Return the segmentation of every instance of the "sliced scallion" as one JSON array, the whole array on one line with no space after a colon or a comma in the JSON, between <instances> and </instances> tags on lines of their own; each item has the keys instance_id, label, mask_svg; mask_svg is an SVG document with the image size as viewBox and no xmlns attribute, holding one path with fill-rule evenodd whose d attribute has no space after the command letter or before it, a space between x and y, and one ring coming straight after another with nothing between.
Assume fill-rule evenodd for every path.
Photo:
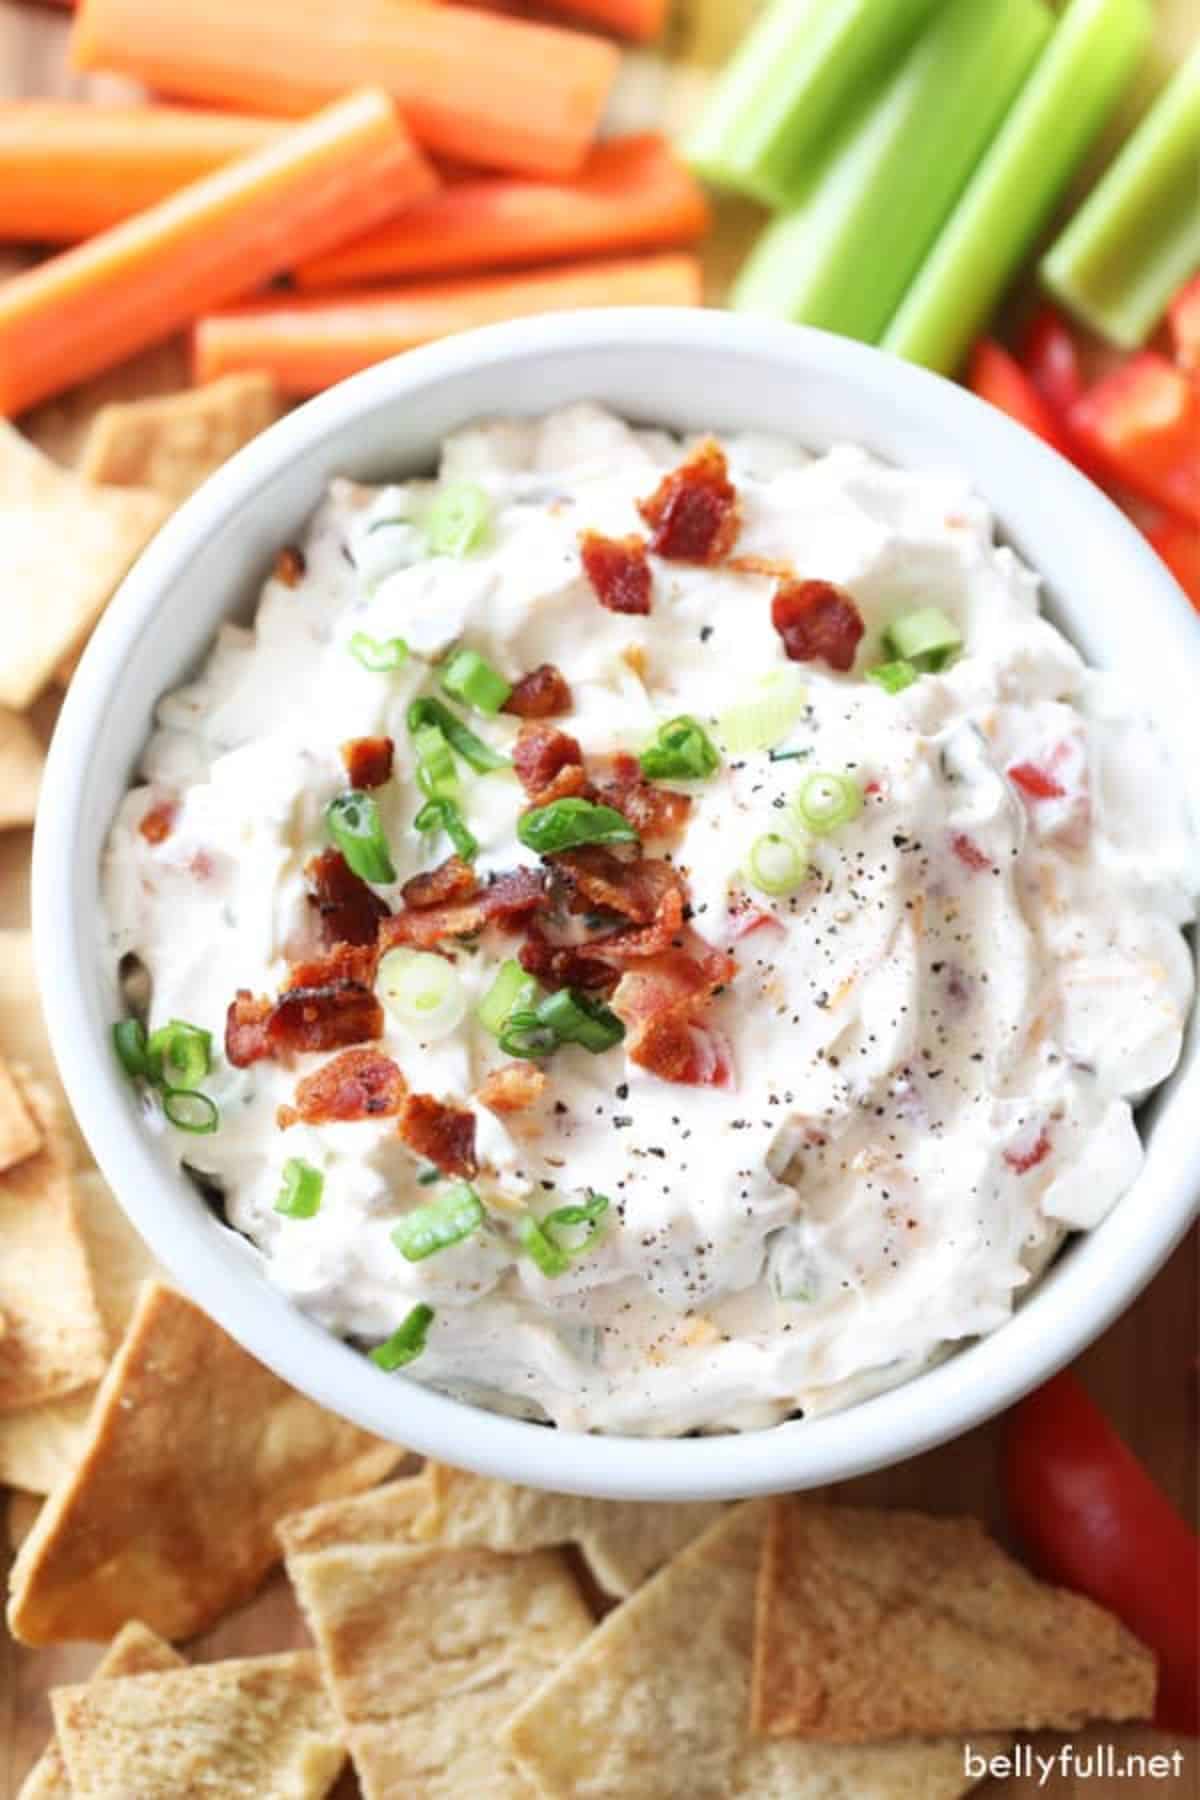
<instances>
[{"instance_id":1,"label":"sliced scallion","mask_svg":"<svg viewBox=\"0 0 1200 1800\"><path fill-rule=\"evenodd\" d=\"M861 813L864 802L862 790L849 776L822 770L809 776L796 795L793 803L795 811L806 828L819 835L826 835L849 823Z\"/></svg>"},{"instance_id":2,"label":"sliced scallion","mask_svg":"<svg viewBox=\"0 0 1200 1800\"><path fill-rule=\"evenodd\" d=\"M538 982L513 958L503 962L486 994L478 1005L476 1015L481 1025L492 1035L498 1037L513 1012L533 1010L541 996Z\"/></svg>"},{"instance_id":3,"label":"sliced scallion","mask_svg":"<svg viewBox=\"0 0 1200 1800\"><path fill-rule=\"evenodd\" d=\"M461 980L453 963L437 954L400 947L387 952L380 961L376 981L377 992L390 1014L408 1029L418 1033L425 1042L440 1039L455 1029L465 1015L466 1001Z\"/></svg>"},{"instance_id":4,"label":"sliced scallion","mask_svg":"<svg viewBox=\"0 0 1200 1800\"><path fill-rule=\"evenodd\" d=\"M168 1121L178 1129L197 1135L215 1134L219 1126L219 1110L210 1097L200 1092L167 1087L163 1091L163 1111Z\"/></svg>"},{"instance_id":5,"label":"sliced scallion","mask_svg":"<svg viewBox=\"0 0 1200 1800\"><path fill-rule=\"evenodd\" d=\"M791 893L803 885L809 874L809 861L802 848L792 839L774 832L761 835L751 847L746 868L747 879L760 891L774 897L781 897Z\"/></svg>"},{"instance_id":6,"label":"sliced scallion","mask_svg":"<svg viewBox=\"0 0 1200 1800\"><path fill-rule=\"evenodd\" d=\"M147 1033L141 1022L134 1018L124 1018L114 1024L112 1030L114 1050L126 1074L132 1079L153 1079L148 1053Z\"/></svg>"},{"instance_id":7,"label":"sliced scallion","mask_svg":"<svg viewBox=\"0 0 1200 1800\"><path fill-rule=\"evenodd\" d=\"M326 823L330 835L352 872L365 882L387 884L395 881L395 872L376 803L370 795L359 790L349 790L332 800L326 809Z\"/></svg>"},{"instance_id":8,"label":"sliced scallion","mask_svg":"<svg viewBox=\"0 0 1200 1800\"><path fill-rule=\"evenodd\" d=\"M534 809L524 814L519 821L517 835L523 845L541 855L548 855L588 844L638 843L638 833L625 817L614 808L578 797L568 797Z\"/></svg>"},{"instance_id":9,"label":"sliced scallion","mask_svg":"<svg viewBox=\"0 0 1200 1800\"><path fill-rule=\"evenodd\" d=\"M558 1034L541 1020L536 1009L520 1008L509 1014L498 1034L499 1047L507 1056L522 1060L536 1060L552 1054L559 1044Z\"/></svg>"},{"instance_id":10,"label":"sliced scallion","mask_svg":"<svg viewBox=\"0 0 1200 1800\"><path fill-rule=\"evenodd\" d=\"M405 1215L392 1230L391 1239L407 1261L422 1261L469 1238L483 1222L485 1216L483 1206L475 1189L467 1182L457 1182L436 1198Z\"/></svg>"},{"instance_id":11,"label":"sliced scallion","mask_svg":"<svg viewBox=\"0 0 1200 1800\"><path fill-rule=\"evenodd\" d=\"M453 750L479 774L511 766L509 762L476 734L449 708L433 697L425 696L412 701L406 715L408 731L415 735L422 726L433 725L440 729Z\"/></svg>"},{"instance_id":12,"label":"sliced scallion","mask_svg":"<svg viewBox=\"0 0 1200 1800\"><path fill-rule=\"evenodd\" d=\"M803 717L808 703L807 689L795 671L780 670L763 678L744 700L730 707L720 718L717 729L720 740L726 750L735 755L771 749L783 742Z\"/></svg>"},{"instance_id":13,"label":"sliced scallion","mask_svg":"<svg viewBox=\"0 0 1200 1800\"><path fill-rule=\"evenodd\" d=\"M893 695L901 692L919 679L919 671L911 661L904 659L899 659L880 664L866 670L866 678L880 687L886 692Z\"/></svg>"},{"instance_id":14,"label":"sliced scallion","mask_svg":"<svg viewBox=\"0 0 1200 1800\"><path fill-rule=\"evenodd\" d=\"M469 863L478 855L479 844L464 820L460 806L454 799L444 794L428 800L415 816L414 825L419 832L443 831L449 839L457 855Z\"/></svg>"},{"instance_id":15,"label":"sliced scallion","mask_svg":"<svg viewBox=\"0 0 1200 1800\"><path fill-rule=\"evenodd\" d=\"M963 641L960 629L942 609L931 606L913 610L893 620L884 634L885 648L894 659L912 664L916 669L931 672L939 671L962 649Z\"/></svg>"},{"instance_id":16,"label":"sliced scallion","mask_svg":"<svg viewBox=\"0 0 1200 1800\"><path fill-rule=\"evenodd\" d=\"M363 632L357 630L348 640L348 650L362 666L372 672L388 672L399 670L409 658L408 644L401 638L397 637L385 640L378 640Z\"/></svg>"},{"instance_id":17,"label":"sliced scallion","mask_svg":"<svg viewBox=\"0 0 1200 1800\"><path fill-rule=\"evenodd\" d=\"M146 1045L146 1058L151 1079L163 1081L168 1087L180 1090L194 1090L210 1071L212 1039L210 1033L185 1021L174 1019L150 1035Z\"/></svg>"},{"instance_id":18,"label":"sliced scallion","mask_svg":"<svg viewBox=\"0 0 1200 1800\"><path fill-rule=\"evenodd\" d=\"M711 776L720 765L719 755L707 734L697 720L688 715L682 715L667 722L659 728L655 741L641 755L639 760L643 774L650 779L700 780Z\"/></svg>"},{"instance_id":19,"label":"sliced scallion","mask_svg":"<svg viewBox=\"0 0 1200 1800\"><path fill-rule=\"evenodd\" d=\"M444 734L438 726L424 723L412 734L418 787L432 800L453 799L459 791L457 766Z\"/></svg>"},{"instance_id":20,"label":"sliced scallion","mask_svg":"<svg viewBox=\"0 0 1200 1800\"><path fill-rule=\"evenodd\" d=\"M518 1224L518 1238L522 1247L545 1277L553 1279L566 1273L570 1267L572 1256L552 1241L545 1233L541 1224L532 1214L526 1214Z\"/></svg>"},{"instance_id":21,"label":"sliced scallion","mask_svg":"<svg viewBox=\"0 0 1200 1800\"><path fill-rule=\"evenodd\" d=\"M476 483L456 482L445 487L438 494L425 518L424 525L430 549L436 554L459 558L480 545L487 533L491 519L491 505L486 491Z\"/></svg>"},{"instance_id":22,"label":"sliced scallion","mask_svg":"<svg viewBox=\"0 0 1200 1800\"><path fill-rule=\"evenodd\" d=\"M511 694L513 688L496 669L474 650L464 648L455 652L443 666L440 684L448 695L488 716L499 714Z\"/></svg>"},{"instance_id":23,"label":"sliced scallion","mask_svg":"<svg viewBox=\"0 0 1200 1800\"><path fill-rule=\"evenodd\" d=\"M625 1035L625 1027L616 1014L604 1003L574 989L564 988L550 995L538 1006L536 1016L542 1025L551 1029L560 1042L578 1044L594 1054L599 1054L621 1042Z\"/></svg>"},{"instance_id":24,"label":"sliced scallion","mask_svg":"<svg viewBox=\"0 0 1200 1800\"><path fill-rule=\"evenodd\" d=\"M553 1211L542 1218L540 1225L542 1235L556 1248L574 1260L586 1252L602 1232L604 1215L608 1212L610 1204L608 1197L590 1190L586 1203L566 1205Z\"/></svg>"},{"instance_id":25,"label":"sliced scallion","mask_svg":"<svg viewBox=\"0 0 1200 1800\"><path fill-rule=\"evenodd\" d=\"M324 1174L302 1158L290 1158L284 1165L282 1187L274 1205L274 1211L294 1219L310 1219L319 1212L324 1188Z\"/></svg>"},{"instance_id":26,"label":"sliced scallion","mask_svg":"<svg viewBox=\"0 0 1200 1800\"><path fill-rule=\"evenodd\" d=\"M369 1353L370 1360L386 1372L393 1372L418 1358L426 1347L428 1331L436 1315L433 1308L421 1302L413 1307L396 1332Z\"/></svg>"}]
</instances>

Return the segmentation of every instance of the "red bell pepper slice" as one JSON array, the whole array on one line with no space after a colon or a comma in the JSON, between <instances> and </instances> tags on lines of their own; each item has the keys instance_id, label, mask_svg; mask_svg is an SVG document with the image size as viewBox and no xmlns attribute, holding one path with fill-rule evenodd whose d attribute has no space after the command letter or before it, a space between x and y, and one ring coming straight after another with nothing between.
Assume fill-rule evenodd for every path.
<instances>
[{"instance_id":1,"label":"red bell pepper slice","mask_svg":"<svg viewBox=\"0 0 1200 1800\"><path fill-rule=\"evenodd\" d=\"M976 343L971 356L968 375L969 385L974 393L1007 414L1067 457L1071 454L1068 437L1050 406L1014 357L994 340L985 338Z\"/></svg>"},{"instance_id":2,"label":"red bell pepper slice","mask_svg":"<svg viewBox=\"0 0 1200 1800\"><path fill-rule=\"evenodd\" d=\"M1158 1658L1159 1674L1155 1724L1168 1730L1200 1736L1200 1541L1073 1376L1064 1372L1026 1398L1008 1416L1003 1471L1008 1516L1036 1566L1048 1578L1087 1595L1116 1614Z\"/></svg>"},{"instance_id":3,"label":"red bell pepper slice","mask_svg":"<svg viewBox=\"0 0 1200 1800\"><path fill-rule=\"evenodd\" d=\"M1147 539L1166 564L1196 609L1200 612L1200 528L1188 521L1169 514L1163 514L1146 528Z\"/></svg>"},{"instance_id":4,"label":"red bell pepper slice","mask_svg":"<svg viewBox=\"0 0 1200 1800\"><path fill-rule=\"evenodd\" d=\"M1023 337L1019 360L1035 386L1056 414L1064 416L1083 393L1085 384L1076 341L1069 327L1054 307L1045 304L1032 318Z\"/></svg>"},{"instance_id":5,"label":"red bell pepper slice","mask_svg":"<svg viewBox=\"0 0 1200 1800\"><path fill-rule=\"evenodd\" d=\"M1174 355L1181 368L1194 376L1200 376L1200 273L1196 274L1175 296L1168 309L1167 320Z\"/></svg>"},{"instance_id":6,"label":"red bell pepper slice","mask_svg":"<svg viewBox=\"0 0 1200 1800\"><path fill-rule=\"evenodd\" d=\"M1071 408L1067 420L1069 430L1112 479L1152 502L1200 524L1200 388L1163 356L1153 352L1139 352L1091 386Z\"/></svg>"}]
</instances>

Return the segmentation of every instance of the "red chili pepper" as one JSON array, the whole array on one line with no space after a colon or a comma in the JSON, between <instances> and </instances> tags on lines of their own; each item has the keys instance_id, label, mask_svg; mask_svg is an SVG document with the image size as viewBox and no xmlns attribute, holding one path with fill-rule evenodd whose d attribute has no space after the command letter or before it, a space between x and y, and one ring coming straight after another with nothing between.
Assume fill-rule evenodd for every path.
<instances>
[{"instance_id":1,"label":"red chili pepper","mask_svg":"<svg viewBox=\"0 0 1200 1800\"><path fill-rule=\"evenodd\" d=\"M1067 422L1071 433L1112 479L1166 509L1200 525L1200 387L1164 357L1151 351L1133 356L1089 388L1072 407Z\"/></svg>"},{"instance_id":2,"label":"red chili pepper","mask_svg":"<svg viewBox=\"0 0 1200 1800\"><path fill-rule=\"evenodd\" d=\"M1054 307L1045 305L1033 316L1023 338L1019 361L1037 389L1056 414L1063 416L1084 392L1084 380L1076 342L1069 327Z\"/></svg>"},{"instance_id":3,"label":"red chili pepper","mask_svg":"<svg viewBox=\"0 0 1200 1800\"><path fill-rule=\"evenodd\" d=\"M1175 296L1168 310L1168 324L1174 356L1181 368L1195 376L1200 376L1200 273L1196 274Z\"/></svg>"},{"instance_id":4,"label":"red chili pepper","mask_svg":"<svg viewBox=\"0 0 1200 1800\"><path fill-rule=\"evenodd\" d=\"M1072 454L1069 436L1044 397L1014 357L993 339L982 339L974 346L969 367L969 384L973 392L1033 432L1066 457Z\"/></svg>"},{"instance_id":5,"label":"red chili pepper","mask_svg":"<svg viewBox=\"0 0 1200 1800\"><path fill-rule=\"evenodd\" d=\"M1159 1677L1155 1724L1164 1729L1200 1736L1200 1541L1073 1376L1064 1372L1022 1401L1008 1416L1003 1473L1009 1517L1036 1566L1046 1577L1087 1595L1116 1614L1158 1658Z\"/></svg>"},{"instance_id":6,"label":"red chili pepper","mask_svg":"<svg viewBox=\"0 0 1200 1800\"><path fill-rule=\"evenodd\" d=\"M1171 571L1196 609L1200 612L1200 526L1166 513L1146 528L1146 537Z\"/></svg>"}]
</instances>

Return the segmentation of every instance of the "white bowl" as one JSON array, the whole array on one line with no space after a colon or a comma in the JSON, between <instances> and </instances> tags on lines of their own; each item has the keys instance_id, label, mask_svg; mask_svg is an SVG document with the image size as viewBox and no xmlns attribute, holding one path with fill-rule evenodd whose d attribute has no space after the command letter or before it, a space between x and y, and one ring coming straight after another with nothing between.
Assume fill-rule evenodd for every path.
<instances>
[{"instance_id":1,"label":"white bowl","mask_svg":"<svg viewBox=\"0 0 1200 1800\"><path fill-rule=\"evenodd\" d=\"M1054 1372L1104 1329L1154 1274L1192 1218L1200 1188L1200 1036L1194 1023L1179 1071L1146 1108L1147 1162L1137 1184L1096 1231L1074 1243L1006 1325L910 1381L837 1415L742 1435L668 1440L583 1436L507 1419L443 1397L400 1375L388 1375L306 1318L260 1275L251 1246L218 1223L194 1188L161 1160L109 1048L116 991L101 954L100 857L111 820L147 738L156 701L198 664L223 617L249 608L278 546L296 536L335 472L372 480L430 469L443 436L478 415L539 412L591 397L634 419L684 430L753 428L788 435L815 448L853 440L904 466L956 465L993 506L1005 537L1044 578L1051 612L1092 663L1118 668L1162 722L1200 819L1200 623L1141 536L1093 486L1040 442L954 385L849 340L714 312L630 309L544 317L457 337L370 369L284 419L216 475L165 527L113 600L72 683L49 757L34 851L34 918L39 977L52 1042L71 1101L98 1163L132 1220L180 1285L247 1349L300 1390L382 1436L478 1471L556 1490L654 1500L742 1496L819 1485L906 1458L975 1425Z\"/></svg>"}]
</instances>

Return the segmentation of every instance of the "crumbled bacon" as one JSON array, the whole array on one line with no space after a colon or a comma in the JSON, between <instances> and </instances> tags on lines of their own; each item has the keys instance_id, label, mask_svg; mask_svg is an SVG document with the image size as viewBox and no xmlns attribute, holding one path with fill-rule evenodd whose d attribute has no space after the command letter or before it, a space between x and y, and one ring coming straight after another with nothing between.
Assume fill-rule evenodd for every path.
<instances>
[{"instance_id":1,"label":"crumbled bacon","mask_svg":"<svg viewBox=\"0 0 1200 1800\"><path fill-rule=\"evenodd\" d=\"M510 1062L490 1072L476 1094L476 1100L495 1114L506 1115L528 1110L541 1098L548 1084L548 1075L528 1062Z\"/></svg>"},{"instance_id":2,"label":"crumbled bacon","mask_svg":"<svg viewBox=\"0 0 1200 1800\"><path fill-rule=\"evenodd\" d=\"M310 860L305 871L310 888L308 899L320 915L322 942L327 945L344 944L366 945L375 943L380 921L389 917L389 907L350 869L340 851L329 849Z\"/></svg>"},{"instance_id":3,"label":"crumbled bacon","mask_svg":"<svg viewBox=\"0 0 1200 1800\"><path fill-rule=\"evenodd\" d=\"M766 577L779 581L789 581L794 579L794 569L790 563L777 559L749 554L731 558L726 565L730 570L739 573Z\"/></svg>"},{"instance_id":4,"label":"crumbled bacon","mask_svg":"<svg viewBox=\"0 0 1200 1800\"><path fill-rule=\"evenodd\" d=\"M469 937L491 922L508 927L545 904L546 874L539 868L522 867L498 876L469 900L446 903L421 909L408 908L384 921L380 927L380 949L384 950L400 944L431 950L445 939Z\"/></svg>"},{"instance_id":5,"label":"crumbled bacon","mask_svg":"<svg viewBox=\"0 0 1200 1800\"><path fill-rule=\"evenodd\" d=\"M589 956L587 946L559 945L548 940L535 925L531 925L517 955L522 967L549 989L571 987L591 992L610 993L619 978L617 970Z\"/></svg>"},{"instance_id":6,"label":"crumbled bacon","mask_svg":"<svg viewBox=\"0 0 1200 1800\"><path fill-rule=\"evenodd\" d=\"M672 839L681 831L691 813L692 801L689 796L648 782L643 776L637 758L622 751L611 758L606 771L592 781L593 798L615 808L647 839Z\"/></svg>"},{"instance_id":7,"label":"crumbled bacon","mask_svg":"<svg viewBox=\"0 0 1200 1800\"><path fill-rule=\"evenodd\" d=\"M571 711L572 695L566 679L554 664L544 663L517 680L503 709L507 713L526 719L542 719Z\"/></svg>"},{"instance_id":8,"label":"crumbled bacon","mask_svg":"<svg viewBox=\"0 0 1200 1800\"><path fill-rule=\"evenodd\" d=\"M298 988L322 988L337 982L349 981L368 988L373 985L377 971L378 949L375 943L361 945L339 942L319 956L302 960L291 965L285 991Z\"/></svg>"},{"instance_id":9,"label":"crumbled bacon","mask_svg":"<svg viewBox=\"0 0 1200 1800\"><path fill-rule=\"evenodd\" d=\"M478 1167L475 1145L476 1119L469 1110L445 1104L428 1094L410 1094L405 1101L400 1116L399 1134L408 1147L450 1176L473 1177Z\"/></svg>"},{"instance_id":10,"label":"crumbled bacon","mask_svg":"<svg viewBox=\"0 0 1200 1800\"><path fill-rule=\"evenodd\" d=\"M269 1026L274 1004L269 998L253 996L248 989L240 989L227 1010L225 1037L225 1053L227 1061L235 1067L243 1068L272 1055Z\"/></svg>"},{"instance_id":11,"label":"crumbled bacon","mask_svg":"<svg viewBox=\"0 0 1200 1800\"><path fill-rule=\"evenodd\" d=\"M278 551L273 570L276 579L290 588L298 587L306 572L307 567L305 555L297 546L285 546Z\"/></svg>"},{"instance_id":12,"label":"crumbled bacon","mask_svg":"<svg viewBox=\"0 0 1200 1800\"><path fill-rule=\"evenodd\" d=\"M793 580L782 583L777 590L772 605L772 623L782 639L787 657L794 661L825 661L834 671L845 672L852 668L858 645L865 631L864 619L852 597L834 584L823 580Z\"/></svg>"},{"instance_id":13,"label":"crumbled bacon","mask_svg":"<svg viewBox=\"0 0 1200 1800\"><path fill-rule=\"evenodd\" d=\"M1023 1175L1041 1163L1051 1154L1052 1146L1048 1133L1043 1129L1033 1143L1025 1149L1009 1148L1004 1151L1004 1161L1015 1173Z\"/></svg>"},{"instance_id":14,"label":"crumbled bacon","mask_svg":"<svg viewBox=\"0 0 1200 1800\"><path fill-rule=\"evenodd\" d=\"M536 810L564 798L591 797L592 789L582 765L577 763L567 763L560 769L546 786L531 796L528 810Z\"/></svg>"},{"instance_id":15,"label":"crumbled bacon","mask_svg":"<svg viewBox=\"0 0 1200 1800\"><path fill-rule=\"evenodd\" d=\"M616 540L588 530L580 535L581 559L586 576L601 605L614 613L626 615L647 615L651 609L652 576L644 540L635 534Z\"/></svg>"},{"instance_id":16,"label":"crumbled bacon","mask_svg":"<svg viewBox=\"0 0 1200 1800\"><path fill-rule=\"evenodd\" d=\"M398 1116L407 1092L407 1084L398 1066L388 1057L372 1049L360 1048L345 1050L298 1084L294 1107L280 1108L280 1126L301 1122L319 1124Z\"/></svg>"},{"instance_id":17,"label":"crumbled bacon","mask_svg":"<svg viewBox=\"0 0 1200 1800\"><path fill-rule=\"evenodd\" d=\"M665 559L713 565L729 554L741 528L740 507L735 487L729 481L727 460L721 448L712 439L702 442L678 468L665 476L652 496L638 504L638 510L652 530L651 549Z\"/></svg>"},{"instance_id":18,"label":"crumbled bacon","mask_svg":"<svg viewBox=\"0 0 1200 1800\"><path fill-rule=\"evenodd\" d=\"M565 876L571 887L592 908L606 908L639 925L646 925L655 919L668 895L682 896L682 879L677 870L665 860L641 858L634 862L625 862L602 847L593 845L557 855L552 861L556 872Z\"/></svg>"},{"instance_id":19,"label":"crumbled bacon","mask_svg":"<svg viewBox=\"0 0 1200 1800\"><path fill-rule=\"evenodd\" d=\"M577 739L551 726L532 720L522 725L513 752L513 768L528 795L535 796L545 790L562 769L570 765L582 765L584 757Z\"/></svg>"},{"instance_id":20,"label":"crumbled bacon","mask_svg":"<svg viewBox=\"0 0 1200 1800\"><path fill-rule=\"evenodd\" d=\"M382 786L391 778L394 761L394 742L389 736L351 739L342 745L341 752L352 786L356 789L369 789Z\"/></svg>"},{"instance_id":21,"label":"crumbled bacon","mask_svg":"<svg viewBox=\"0 0 1200 1800\"><path fill-rule=\"evenodd\" d=\"M319 987L286 988L273 1007L267 1029L272 1050L311 1052L336 1050L382 1037L384 1022L382 1007L371 989L354 980L338 980Z\"/></svg>"},{"instance_id":22,"label":"crumbled bacon","mask_svg":"<svg viewBox=\"0 0 1200 1800\"><path fill-rule=\"evenodd\" d=\"M694 938L686 947L672 948L637 965L624 975L612 999L613 1009L628 1027L625 1047L630 1060L666 1080L694 1085L728 1080L728 1061L717 1053L717 1042L700 1022L711 999L738 971L734 959Z\"/></svg>"},{"instance_id":23,"label":"crumbled bacon","mask_svg":"<svg viewBox=\"0 0 1200 1800\"><path fill-rule=\"evenodd\" d=\"M478 880L471 866L457 855L452 855L435 868L413 877L402 885L401 896L406 906L420 910L452 902L458 902L472 898L478 889Z\"/></svg>"},{"instance_id":24,"label":"crumbled bacon","mask_svg":"<svg viewBox=\"0 0 1200 1800\"><path fill-rule=\"evenodd\" d=\"M148 809L139 822L138 831L146 841L152 845L159 845L169 836L176 822L179 808L175 801L159 801Z\"/></svg>"},{"instance_id":25,"label":"crumbled bacon","mask_svg":"<svg viewBox=\"0 0 1200 1800\"><path fill-rule=\"evenodd\" d=\"M1065 798L1066 789L1047 771L1030 762L1022 762L1010 766L1007 772L1009 779L1029 797L1035 799Z\"/></svg>"},{"instance_id":26,"label":"crumbled bacon","mask_svg":"<svg viewBox=\"0 0 1200 1800\"><path fill-rule=\"evenodd\" d=\"M951 846L957 858L972 872L982 872L993 868L992 860L969 835L963 832L959 832L952 835Z\"/></svg>"}]
</instances>

